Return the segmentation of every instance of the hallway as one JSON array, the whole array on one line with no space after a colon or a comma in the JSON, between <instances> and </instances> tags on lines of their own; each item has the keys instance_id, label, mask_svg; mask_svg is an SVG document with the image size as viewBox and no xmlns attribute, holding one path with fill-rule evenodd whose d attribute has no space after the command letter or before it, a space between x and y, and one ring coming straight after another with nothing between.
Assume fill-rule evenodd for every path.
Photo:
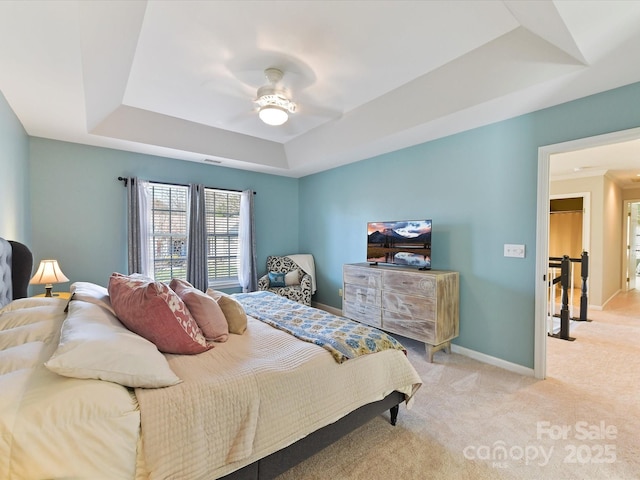
<instances>
[{"instance_id":1,"label":"hallway","mask_svg":"<svg viewBox=\"0 0 640 480\"><path fill-rule=\"evenodd\" d=\"M630 382L630 378L640 378L640 291L636 289L618 294L606 306L604 310L589 309L588 314L589 322L571 322L570 336L576 341L568 341L556 338L547 337L547 378L553 378L576 387L588 390L596 389L605 389L613 395L628 395L631 390L640 390L636 382ZM639 402L640 395L636 395L635 403Z\"/></svg>"},{"instance_id":2,"label":"hallway","mask_svg":"<svg viewBox=\"0 0 640 480\"><path fill-rule=\"evenodd\" d=\"M604 312L611 313L615 313L621 315L636 317L640 323L640 290L634 289L626 292L622 292L615 296L605 307Z\"/></svg>"}]
</instances>

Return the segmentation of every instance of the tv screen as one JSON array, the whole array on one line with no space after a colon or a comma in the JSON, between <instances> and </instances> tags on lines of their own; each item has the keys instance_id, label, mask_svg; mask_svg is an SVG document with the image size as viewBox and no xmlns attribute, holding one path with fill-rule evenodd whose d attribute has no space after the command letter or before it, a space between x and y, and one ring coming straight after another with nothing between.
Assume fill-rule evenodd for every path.
<instances>
[{"instance_id":1,"label":"tv screen","mask_svg":"<svg viewBox=\"0 0 640 480\"><path fill-rule=\"evenodd\" d=\"M431 269L431 242L432 220L424 220L377 222L369 222L367 228L368 232L367 251L367 261L371 263L382 263L400 265L415 266L421 269Z\"/></svg>"}]
</instances>

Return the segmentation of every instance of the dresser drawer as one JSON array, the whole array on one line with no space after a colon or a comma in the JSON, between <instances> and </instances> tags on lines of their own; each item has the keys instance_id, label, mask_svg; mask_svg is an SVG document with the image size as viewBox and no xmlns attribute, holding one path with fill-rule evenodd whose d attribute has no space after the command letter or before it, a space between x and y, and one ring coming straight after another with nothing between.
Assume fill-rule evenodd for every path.
<instances>
[{"instance_id":1,"label":"dresser drawer","mask_svg":"<svg viewBox=\"0 0 640 480\"><path fill-rule=\"evenodd\" d=\"M343 266L343 290L342 307L344 316L401 336L424 342L429 363L433 361L434 353L439 350L451 351L451 340L459 336L459 274L455 272L437 270L421 271L411 267L388 266L382 265L372 266L366 263L349 264Z\"/></svg>"},{"instance_id":2,"label":"dresser drawer","mask_svg":"<svg viewBox=\"0 0 640 480\"><path fill-rule=\"evenodd\" d=\"M379 307L369 306L361 304L344 301L343 304L343 316L371 326L381 328L381 310Z\"/></svg>"},{"instance_id":3,"label":"dresser drawer","mask_svg":"<svg viewBox=\"0 0 640 480\"><path fill-rule=\"evenodd\" d=\"M408 274L404 272L385 271L383 281L385 290L394 292L425 296L434 297L436 293L436 277L418 273L412 274Z\"/></svg>"},{"instance_id":4,"label":"dresser drawer","mask_svg":"<svg viewBox=\"0 0 640 480\"><path fill-rule=\"evenodd\" d=\"M435 322L416 318L410 315L383 310L382 315L382 329L394 333L427 343L436 343L436 326Z\"/></svg>"},{"instance_id":5,"label":"dresser drawer","mask_svg":"<svg viewBox=\"0 0 640 480\"><path fill-rule=\"evenodd\" d=\"M435 320L437 312L436 300L432 297L418 296L409 295L387 291L382 291L382 307L385 311L398 313L404 315L420 318L431 321Z\"/></svg>"},{"instance_id":6,"label":"dresser drawer","mask_svg":"<svg viewBox=\"0 0 640 480\"><path fill-rule=\"evenodd\" d=\"M353 284L380 289L382 284L382 272L373 268L361 268L348 266L344 266L343 271L343 284Z\"/></svg>"},{"instance_id":7,"label":"dresser drawer","mask_svg":"<svg viewBox=\"0 0 640 480\"><path fill-rule=\"evenodd\" d=\"M379 289L353 284L345 284L343 293L345 302L354 303L360 303L369 306L380 307L381 303L381 290Z\"/></svg>"}]
</instances>

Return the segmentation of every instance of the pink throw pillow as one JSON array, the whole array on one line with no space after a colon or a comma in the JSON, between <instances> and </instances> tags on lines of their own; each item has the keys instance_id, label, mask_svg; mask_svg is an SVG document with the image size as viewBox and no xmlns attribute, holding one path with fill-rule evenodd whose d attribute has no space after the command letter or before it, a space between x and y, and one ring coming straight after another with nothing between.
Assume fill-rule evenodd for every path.
<instances>
[{"instance_id":1,"label":"pink throw pillow","mask_svg":"<svg viewBox=\"0 0 640 480\"><path fill-rule=\"evenodd\" d=\"M184 302L198 325L201 329L206 339L221 342L227 341L229 333L227 321L221 308L215 300L193 286L188 282L178 279L172 279L170 286Z\"/></svg>"},{"instance_id":2,"label":"pink throw pillow","mask_svg":"<svg viewBox=\"0 0 640 480\"><path fill-rule=\"evenodd\" d=\"M210 349L214 346L207 342L196 322L190 313L185 304L175 292L165 284L139 276L128 276L117 273L113 273L110 278L108 288L111 303L118 318L127 328L155 344L161 352L177 354L197 354Z\"/></svg>"}]
</instances>

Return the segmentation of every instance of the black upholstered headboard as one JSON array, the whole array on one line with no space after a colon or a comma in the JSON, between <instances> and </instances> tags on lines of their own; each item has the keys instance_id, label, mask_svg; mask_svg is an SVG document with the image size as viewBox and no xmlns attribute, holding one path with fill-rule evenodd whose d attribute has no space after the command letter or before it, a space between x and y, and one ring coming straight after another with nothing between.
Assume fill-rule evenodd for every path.
<instances>
[{"instance_id":1,"label":"black upholstered headboard","mask_svg":"<svg viewBox=\"0 0 640 480\"><path fill-rule=\"evenodd\" d=\"M21 243L14 241L8 241L0 238L0 308L15 299L23 298L27 296L27 290L33 267L33 256L28 247Z\"/></svg>"}]
</instances>

